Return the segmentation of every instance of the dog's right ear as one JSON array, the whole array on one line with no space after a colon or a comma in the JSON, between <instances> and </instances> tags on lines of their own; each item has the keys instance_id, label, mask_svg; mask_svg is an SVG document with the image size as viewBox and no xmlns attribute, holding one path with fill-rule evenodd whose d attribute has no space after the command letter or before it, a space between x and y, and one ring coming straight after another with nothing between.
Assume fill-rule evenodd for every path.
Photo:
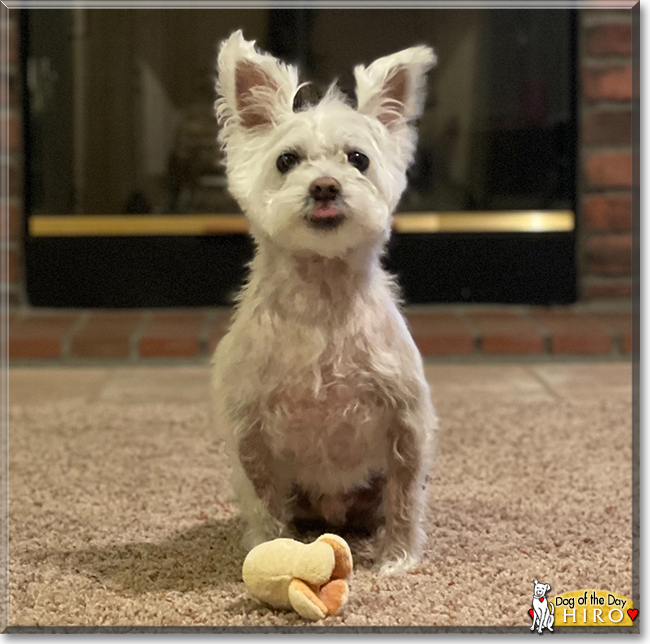
<instances>
[{"instance_id":1,"label":"dog's right ear","mask_svg":"<svg viewBox=\"0 0 650 644\"><path fill-rule=\"evenodd\" d=\"M255 41L246 41L241 31L237 31L220 45L217 67L218 75L216 89L219 97L215 104L217 119L222 126L223 138L226 139L236 130L253 133L268 129L284 114L292 112L292 101L298 86L298 75L295 67L286 65L272 56L259 51L255 46Z\"/></svg>"}]
</instances>

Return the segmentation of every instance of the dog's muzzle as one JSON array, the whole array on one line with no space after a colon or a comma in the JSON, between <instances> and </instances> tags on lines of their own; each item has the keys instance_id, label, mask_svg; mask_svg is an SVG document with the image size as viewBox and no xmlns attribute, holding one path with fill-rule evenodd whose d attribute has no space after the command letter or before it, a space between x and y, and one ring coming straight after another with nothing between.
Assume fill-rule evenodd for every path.
<instances>
[{"instance_id":1,"label":"dog's muzzle","mask_svg":"<svg viewBox=\"0 0 650 644\"><path fill-rule=\"evenodd\" d=\"M310 227L322 230L334 230L342 225L346 217L345 215L333 206L316 206L306 219Z\"/></svg>"},{"instance_id":2,"label":"dog's muzzle","mask_svg":"<svg viewBox=\"0 0 650 644\"><path fill-rule=\"evenodd\" d=\"M335 203L341 192L341 186L339 182L332 177L320 177L312 182L309 189L310 196L315 204L311 212L307 217L307 221L312 227L324 230L332 230L338 228L345 221L345 216L335 204Z\"/></svg>"}]
</instances>

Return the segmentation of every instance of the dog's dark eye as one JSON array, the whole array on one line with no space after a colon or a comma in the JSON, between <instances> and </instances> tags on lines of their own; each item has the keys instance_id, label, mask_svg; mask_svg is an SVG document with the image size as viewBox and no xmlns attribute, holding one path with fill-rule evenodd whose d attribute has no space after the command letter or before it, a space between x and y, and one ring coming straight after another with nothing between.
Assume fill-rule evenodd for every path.
<instances>
[{"instance_id":1,"label":"dog's dark eye","mask_svg":"<svg viewBox=\"0 0 650 644\"><path fill-rule=\"evenodd\" d=\"M360 152L356 151L352 151L347 154L347 156L349 163L359 170L362 173L366 171L369 166L369 161L368 157L364 154Z\"/></svg>"},{"instance_id":2,"label":"dog's dark eye","mask_svg":"<svg viewBox=\"0 0 650 644\"><path fill-rule=\"evenodd\" d=\"M300 158L297 153L288 152L290 153L285 153L279 156L276 162L276 166L279 172L283 174L287 173L293 168L300 162Z\"/></svg>"}]
</instances>

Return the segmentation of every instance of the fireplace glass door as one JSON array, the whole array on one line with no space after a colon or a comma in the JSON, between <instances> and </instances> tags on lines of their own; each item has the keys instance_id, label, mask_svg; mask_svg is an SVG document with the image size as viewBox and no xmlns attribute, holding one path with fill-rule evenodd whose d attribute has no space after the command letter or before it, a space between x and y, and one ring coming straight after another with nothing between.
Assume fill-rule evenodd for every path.
<instances>
[{"instance_id":1,"label":"fireplace glass door","mask_svg":"<svg viewBox=\"0 0 650 644\"><path fill-rule=\"evenodd\" d=\"M408 186L394 217L394 232L385 257L386 266L397 274L408 303L498 302L557 304L575 300L576 14L568 10L363 10L324 9L176 10L29 9L20 11L25 115L25 176L27 284L30 303L41 306L136 307L212 306L228 304L242 280L253 250L244 216L227 190L213 109L217 44L238 28L270 53L298 64L303 77L325 88L337 77L343 90L353 96L353 66L419 43L433 45L440 61L429 77L427 101L419 126L419 143Z\"/></svg>"}]
</instances>

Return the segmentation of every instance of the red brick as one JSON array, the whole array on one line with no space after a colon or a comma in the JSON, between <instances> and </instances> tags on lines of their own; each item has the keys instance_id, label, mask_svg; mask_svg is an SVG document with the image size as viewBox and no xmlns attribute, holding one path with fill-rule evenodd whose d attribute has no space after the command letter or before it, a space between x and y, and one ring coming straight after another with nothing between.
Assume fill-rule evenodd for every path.
<instances>
[{"instance_id":1,"label":"red brick","mask_svg":"<svg viewBox=\"0 0 650 644\"><path fill-rule=\"evenodd\" d=\"M13 249L7 251L7 270L8 268L7 277L8 283L15 283L19 281L21 272L20 267L19 252Z\"/></svg>"},{"instance_id":2,"label":"red brick","mask_svg":"<svg viewBox=\"0 0 650 644\"><path fill-rule=\"evenodd\" d=\"M550 338L551 352L555 354L604 354L611 353L613 346L612 337L598 320L592 316L570 312L558 311L537 311L532 313L533 317L543 326Z\"/></svg>"},{"instance_id":3,"label":"red brick","mask_svg":"<svg viewBox=\"0 0 650 644\"><path fill-rule=\"evenodd\" d=\"M9 359L55 359L61 357L62 349L62 342L72 326L78 319L78 315L55 315L49 316L36 314L25 318L16 318L13 324L9 325Z\"/></svg>"},{"instance_id":4,"label":"red brick","mask_svg":"<svg viewBox=\"0 0 650 644\"><path fill-rule=\"evenodd\" d=\"M7 105L11 107L19 108L21 95L21 90L18 75L7 70L0 69L0 106L6 107Z\"/></svg>"},{"instance_id":5,"label":"red brick","mask_svg":"<svg viewBox=\"0 0 650 644\"><path fill-rule=\"evenodd\" d=\"M15 20L10 20L7 27L4 20L0 26L3 30L7 29L8 41L8 56L5 56L4 48L0 53L0 62L12 63L18 60L19 50L18 26ZM4 36L3 37L3 45L4 43Z\"/></svg>"},{"instance_id":6,"label":"red brick","mask_svg":"<svg viewBox=\"0 0 650 644\"><path fill-rule=\"evenodd\" d=\"M457 355L474 353L475 347L471 331L462 318L455 314L431 312L407 312L406 316L411 333L416 344L422 355Z\"/></svg>"},{"instance_id":7,"label":"red brick","mask_svg":"<svg viewBox=\"0 0 650 644\"><path fill-rule=\"evenodd\" d=\"M589 229L595 232L609 232L630 231L632 227L632 199L631 194L626 193L622 194L595 194L584 196L583 209L585 220Z\"/></svg>"},{"instance_id":8,"label":"red brick","mask_svg":"<svg viewBox=\"0 0 650 644\"><path fill-rule=\"evenodd\" d=\"M23 217L23 205L22 200L15 198L9 198L8 203L6 229L7 234L6 237L12 240L18 240L22 238L23 231L22 227ZM0 234L0 236L5 236L5 225L3 225Z\"/></svg>"},{"instance_id":9,"label":"red brick","mask_svg":"<svg viewBox=\"0 0 650 644\"><path fill-rule=\"evenodd\" d=\"M218 344L227 331L229 327L232 315L232 310L229 308L223 308L216 311L216 317L211 327L209 335L207 351L209 355L213 354Z\"/></svg>"},{"instance_id":10,"label":"red brick","mask_svg":"<svg viewBox=\"0 0 650 644\"><path fill-rule=\"evenodd\" d=\"M590 274L602 276L627 276L631 274L632 256L632 240L629 234L619 235L593 235L588 238L586 244L586 253L587 269Z\"/></svg>"},{"instance_id":11,"label":"red brick","mask_svg":"<svg viewBox=\"0 0 650 644\"><path fill-rule=\"evenodd\" d=\"M23 194L22 171L14 159L0 161L0 172L6 177L8 173L8 181L9 197L22 198Z\"/></svg>"},{"instance_id":12,"label":"red brick","mask_svg":"<svg viewBox=\"0 0 650 644\"><path fill-rule=\"evenodd\" d=\"M532 354L544 352L544 337L538 326L534 322L519 315L508 313L475 313L467 316L477 328L481 339L481 348L484 353L495 354Z\"/></svg>"},{"instance_id":13,"label":"red brick","mask_svg":"<svg viewBox=\"0 0 650 644\"><path fill-rule=\"evenodd\" d=\"M632 157L631 153L621 152L596 152L589 155L586 160L585 169L586 177L590 186L597 188L627 188L632 186Z\"/></svg>"},{"instance_id":14,"label":"red brick","mask_svg":"<svg viewBox=\"0 0 650 644\"><path fill-rule=\"evenodd\" d=\"M15 113L4 113L0 119L0 127L2 127L2 136L8 135L8 139L6 143L9 152L14 152L20 149L22 141L22 131L20 117Z\"/></svg>"},{"instance_id":15,"label":"red brick","mask_svg":"<svg viewBox=\"0 0 650 644\"><path fill-rule=\"evenodd\" d=\"M631 55L632 51L632 32L630 24L604 24L595 26L588 30L586 36L586 50L589 55L596 56L607 56L618 55L622 56Z\"/></svg>"},{"instance_id":16,"label":"red brick","mask_svg":"<svg viewBox=\"0 0 650 644\"><path fill-rule=\"evenodd\" d=\"M8 303L9 307L15 307L17 308L26 304L22 288L18 285L11 285L6 290L8 299Z\"/></svg>"},{"instance_id":17,"label":"red brick","mask_svg":"<svg viewBox=\"0 0 650 644\"><path fill-rule=\"evenodd\" d=\"M111 313L93 313L79 331L73 337L71 345L71 353L74 357L93 358L125 358L129 357L131 345L131 338L142 318L141 313L130 313L113 312Z\"/></svg>"},{"instance_id":18,"label":"red brick","mask_svg":"<svg viewBox=\"0 0 650 644\"><path fill-rule=\"evenodd\" d=\"M598 319L610 332L613 336L617 338L622 351L625 353L630 354L632 350L632 316L628 313L602 313L595 315Z\"/></svg>"},{"instance_id":19,"label":"red brick","mask_svg":"<svg viewBox=\"0 0 650 644\"><path fill-rule=\"evenodd\" d=\"M603 277L593 278L589 277L584 280L581 291L581 299L589 301L603 299L630 299L632 292L632 284L630 278L611 278Z\"/></svg>"},{"instance_id":20,"label":"red brick","mask_svg":"<svg viewBox=\"0 0 650 644\"><path fill-rule=\"evenodd\" d=\"M633 345L632 334L627 335L621 335L620 344L621 342L621 350L625 353L630 355L633 351ZM638 354L638 348L637 351Z\"/></svg>"},{"instance_id":21,"label":"red brick","mask_svg":"<svg viewBox=\"0 0 650 644\"><path fill-rule=\"evenodd\" d=\"M145 328L139 341L139 353L141 357L194 357L199 355L201 350L201 334L206 316L205 312L194 312L155 314Z\"/></svg>"},{"instance_id":22,"label":"red brick","mask_svg":"<svg viewBox=\"0 0 650 644\"><path fill-rule=\"evenodd\" d=\"M629 101L632 97L632 67L629 65L618 67L588 67L583 69L583 90L586 97L593 101Z\"/></svg>"},{"instance_id":23,"label":"red brick","mask_svg":"<svg viewBox=\"0 0 650 644\"><path fill-rule=\"evenodd\" d=\"M621 22L630 21L632 16L630 8L617 9L595 8L589 9L585 8L580 10L581 23L587 27L600 24L621 23Z\"/></svg>"},{"instance_id":24,"label":"red brick","mask_svg":"<svg viewBox=\"0 0 650 644\"><path fill-rule=\"evenodd\" d=\"M631 145L632 139L632 122L631 111L627 109L621 110L613 110L592 110L583 115L582 134L582 140L584 144L591 145Z\"/></svg>"}]
</instances>

